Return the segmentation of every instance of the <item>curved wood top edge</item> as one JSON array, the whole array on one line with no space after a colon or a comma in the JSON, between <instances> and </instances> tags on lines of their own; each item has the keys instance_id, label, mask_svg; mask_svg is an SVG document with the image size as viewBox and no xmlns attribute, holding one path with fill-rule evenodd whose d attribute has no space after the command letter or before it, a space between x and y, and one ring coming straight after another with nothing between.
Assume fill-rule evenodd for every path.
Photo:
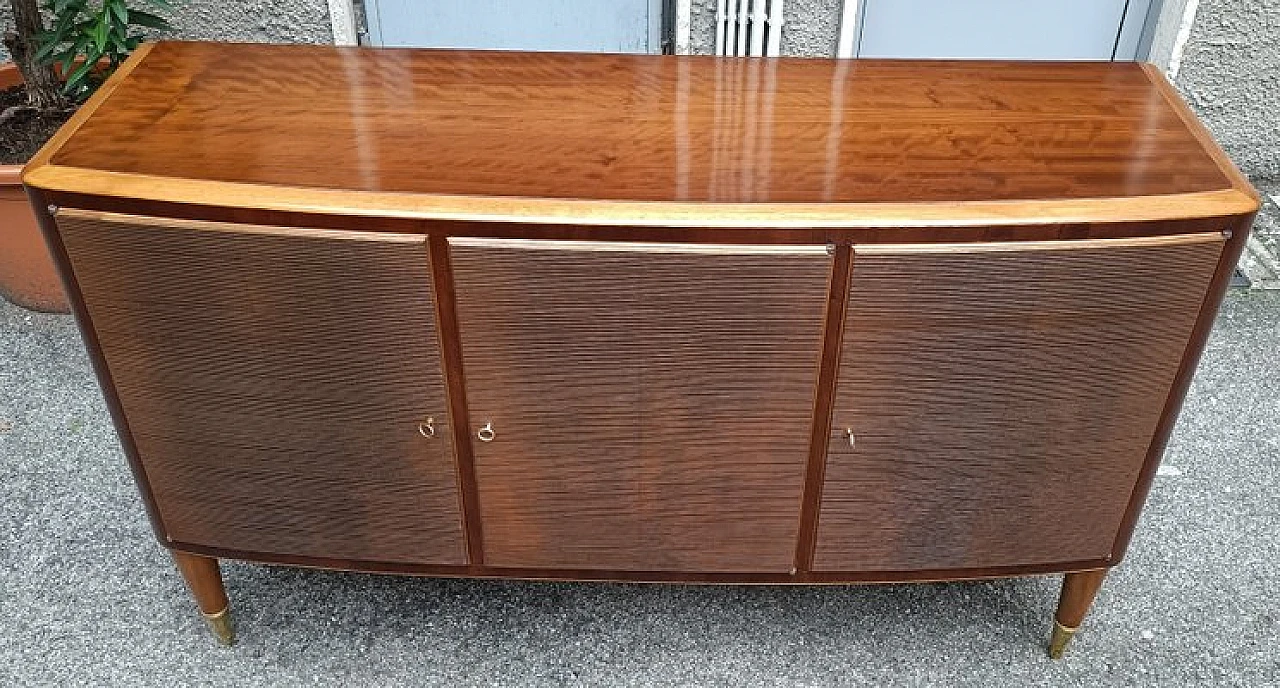
<instances>
[{"instance_id":1,"label":"curved wood top edge","mask_svg":"<svg viewBox=\"0 0 1280 688\"><path fill-rule=\"evenodd\" d=\"M508 197L488 197L360 191L266 185L238 182L210 181L85 169L50 164L43 158L27 166L22 182L42 190L148 201L323 215L380 217L419 220L652 227L749 228L850 228L1020 225L1074 223L1159 221L1249 214L1259 209L1259 199L1250 187L1156 196L1065 199L859 203L704 203Z\"/></svg>"},{"instance_id":2,"label":"curved wood top edge","mask_svg":"<svg viewBox=\"0 0 1280 688\"><path fill-rule=\"evenodd\" d=\"M145 58L155 46L155 42L148 42L140 45L55 134L27 163L25 170L29 171L47 166L54 153L61 148L114 92L119 85ZM25 172L21 181L29 184Z\"/></svg>"},{"instance_id":3,"label":"curved wood top edge","mask_svg":"<svg viewBox=\"0 0 1280 688\"><path fill-rule=\"evenodd\" d=\"M1161 93L1170 107L1178 114L1189 132L1193 135L1218 166L1223 175L1231 182L1233 188L1251 197L1256 203L1260 200L1260 196L1249 180L1219 146L1208 129L1157 66L1144 62L1139 64L1151 82Z\"/></svg>"}]
</instances>

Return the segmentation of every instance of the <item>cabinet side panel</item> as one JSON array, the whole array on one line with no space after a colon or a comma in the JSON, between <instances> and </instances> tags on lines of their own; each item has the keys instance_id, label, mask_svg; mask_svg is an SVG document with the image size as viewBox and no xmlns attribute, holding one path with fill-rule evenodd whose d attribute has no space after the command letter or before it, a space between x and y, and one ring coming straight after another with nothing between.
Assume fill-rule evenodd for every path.
<instances>
[{"instance_id":1,"label":"cabinet side panel","mask_svg":"<svg viewBox=\"0 0 1280 688\"><path fill-rule=\"evenodd\" d=\"M563 248L522 249L532 241L457 244L451 249L472 425L493 424L493 440L473 443L487 566L689 572L787 572L793 567L831 260L819 246L794 255L707 248L683 254L658 247L628 249L625 244L562 244Z\"/></svg>"},{"instance_id":2,"label":"cabinet side panel","mask_svg":"<svg viewBox=\"0 0 1280 688\"><path fill-rule=\"evenodd\" d=\"M815 569L826 571L904 570L1031 565L1107 558L1223 246L1221 234L1126 241L1049 242L1024 248L975 245L895 252L890 248L856 252L819 525Z\"/></svg>"},{"instance_id":3,"label":"cabinet side panel","mask_svg":"<svg viewBox=\"0 0 1280 688\"><path fill-rule=\"evenodd\" d=\"M432 285L424 237L364 240L359 234L145 219L64 211L56 219L168 536L176 542L241 551L388 562L453 564L465 562L454 467L434 315ZM435 418L435 438L422 437L417 425L428 417Z\"/></svg>"}]
</instances>

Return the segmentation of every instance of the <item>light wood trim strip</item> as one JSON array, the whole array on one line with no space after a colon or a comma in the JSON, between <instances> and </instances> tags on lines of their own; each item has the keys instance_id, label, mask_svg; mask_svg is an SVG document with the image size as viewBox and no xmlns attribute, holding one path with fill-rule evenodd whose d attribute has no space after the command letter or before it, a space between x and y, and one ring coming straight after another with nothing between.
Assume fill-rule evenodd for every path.
<instances>
[{"instance_id":1,"label":"light wood trim strip","mask_svg":"<svg viewBox=\"0 0 1280 688\"><path fill-rule=\"evenodd\" d=\"M1241 189L1227 189L1174 195L1106 198L906 203L706 203L507 197L485 197L336 190L173 178L50 165L43 162L27 166L23 183L50 191L163 202L299 213L409 219L591 225L734 228L844 228L1027 225L1031 224L1156 221L1255 213L1259 200Z\"/></svg>"},{"instance_id":2,"label":"light wood trim strip","mask_svg":"<svg viewBox=\"0 0 1280 688\"><path fill-rule=\"evenodd\" d=\"M383 232L245 224L211 221L163 218L67 208L57 210L57 216L88 221L110 222L170 229L308 238L369 241L388 243L421 244L425 242L426 235Z\"/></svg>"},{"instance_id":3,"label":"light wood trim strip","mask_svg":"<svg viewBox=\"0 0 1280 688\"><path fill-rule=\"evenodd\" d=\"M1222 232L1201 233L1148 237L1042 241L1006 242L945 243L933 244L876 244L854 245L855 252L864 255L884 255L1015 252L1122 248L1131 248L1198 244L1226 241Z\"/></svg>"},{"instance_id":4,"label":"light wood trim strip","mask_svg":"<svg viewBox=\"0 0 1280 688\"><path fill-rule=\"evenodd\" d=\"M140 45L54 135L28 162L25 169L29 170L47 166L54 153L62 147L113 93L124 80L146 57L154 47L155 42L148 42ZM24 184L26 179L24 171Z\"/></svg>"},{"instance_id":5,"label":"light wood trim strip","mask_svg":"<svg viewBox=\"0 0 1280 688\"><path fill-rule=\"evenodd\" d=\"M527 250L552 250L567 251L721 255L823 255L829 250L826 245L710 244L560 240L450 237L449 242L451 246L471 248L493 248Z\"/></svg>"},{"instance_id":6,"label":"light wood trim strip","mask_svg":"<svg viewBox=\"0 0 1280 688\"><path fill-rule=\"evenodd\" d=\"M1258 193L1245 176L1217 144L1211 133L1166 78L1160 69L1149 63L1141 63L1141 67L1151 82L1161 93L1169 105L1179 116L1188 130L1215 162L1225 177L1231 182L1234 189L1251 197L1255 202L1259 200Z\"/></svg>"}]
</instances>

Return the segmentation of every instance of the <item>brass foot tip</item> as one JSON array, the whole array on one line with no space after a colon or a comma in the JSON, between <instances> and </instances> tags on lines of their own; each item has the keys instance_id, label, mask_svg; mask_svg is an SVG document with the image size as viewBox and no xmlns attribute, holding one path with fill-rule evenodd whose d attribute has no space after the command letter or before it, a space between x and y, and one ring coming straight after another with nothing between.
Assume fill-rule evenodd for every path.
<instances>
[{"instance_id":1,"label":"brass foot tip","mask_svg":"<svg viewBox=\"0 0 1280 688\"><path fill-rule=\"evenodd\" d=\"M1053 630L1048 650L1049 656L1053 659L1060 659L1062 658L1069 643L1078 629L1066 627L1055 621Z\"/></svg>"},{"instance_id":2,"label":"brass foot tip","mask_svg":"<svg viewBox=\"0 0 1280 688\"><path fill-rule=\"evenodd\" d=\"M212 614L201 612L210 630L221 644L227 647L235 643L235 633L228 607L219 612Z\"/></svg>"}]
</instances>

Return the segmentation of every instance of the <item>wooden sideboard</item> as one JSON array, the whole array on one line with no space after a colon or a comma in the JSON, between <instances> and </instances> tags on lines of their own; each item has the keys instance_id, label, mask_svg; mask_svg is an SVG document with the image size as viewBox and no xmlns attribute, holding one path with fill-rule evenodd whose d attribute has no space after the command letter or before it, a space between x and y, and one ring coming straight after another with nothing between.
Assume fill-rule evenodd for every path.
<instances>
[{"instance_id":1,"label":"wooden sideboard","mask_svg":"<svg viewBox=\"0 0 1280 688\"><path fill-rule=\"evenodd\" d=\"M173 554L214 632L232 638L218 558L419 575L738 583L851 583L1066 574L1050 651L1060 656L1109 568L1121 560L1258 204L1256 194L1158 72L1140 64L805 60L347 49L327 47L162 43L143 46L31 163L24 173L158 538Z\"/></svg>"}]
</instances>

